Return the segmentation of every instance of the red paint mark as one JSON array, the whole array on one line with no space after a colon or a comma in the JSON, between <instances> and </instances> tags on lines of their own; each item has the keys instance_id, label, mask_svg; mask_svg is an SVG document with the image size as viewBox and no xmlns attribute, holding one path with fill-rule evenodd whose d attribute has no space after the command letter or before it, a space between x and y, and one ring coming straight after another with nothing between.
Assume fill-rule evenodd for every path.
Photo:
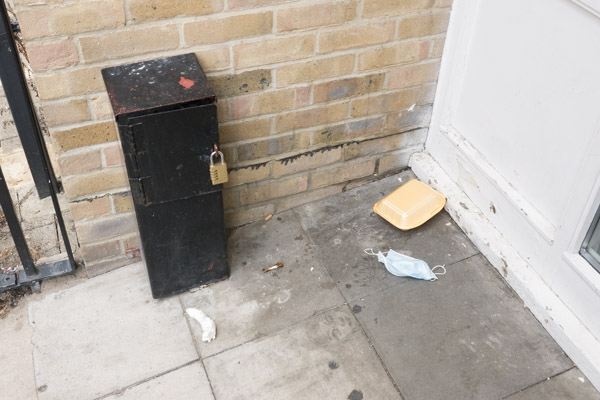
<instances>
[{"instance_id":1,"label":"red paint mark","mask_svg":"<svg viewBox=\"0 0 600 400\"><path fill-rule=\"evenodd\" d=\"M188 89L194 86L195 82L192 80L190 80L182 76L180 78L179 84L185 88Z\"/></svg>"},{"instance_id":2,"label":"red paint mark","mask_svg":"<svg viewBox=\"0 0 600 400\"><path fill-rule=\"evenodd\" d=\"M213 269L214 265L214 263L211 263L208 268L209 271Z\"/></svg>"}]
</instances>

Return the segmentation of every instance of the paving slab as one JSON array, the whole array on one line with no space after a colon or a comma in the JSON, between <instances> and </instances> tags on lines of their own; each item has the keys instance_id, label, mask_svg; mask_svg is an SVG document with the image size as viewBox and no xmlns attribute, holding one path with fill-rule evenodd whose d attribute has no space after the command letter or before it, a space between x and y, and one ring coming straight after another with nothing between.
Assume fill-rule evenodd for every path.
<instances>
[{"instance_id":1,"label":"paving slab","mask_svg":"<svg viewBox=\"0 0 600 400\"><path fill-rule=\"evenodd\" d=\"M161 300L152 299L144 264L137 263L91 279L77 286L51 294L39 301L30 303L29 310L30 323L33 327L34 363L39 399L76 399L80 400L93 399L182 366L198 358L177 296Z\"/></svg>"},{"instance_id":2,"label":"paving slab","mask_svg":"<svg viewBox=\"0 0 600 400\"><path fill-rule=\"evenodd\" d=\"M348 399L352 400L373 399L383 400L401 398L383 368L379 359L347 306L342 306L314 316L283 331L243 345L208 358L204 361L216 398L220 400L244 399L279 399Z\"/></svg>"},{"instance_id":3,"label":"paving slab","mask_svg":"<svg viewBox=\"0 0 600 400\"><path fill-rule=\"evenodd\" d=\"M180 295L185 308L191 307L200 309L216 321L217 329L217 340L209 343L201 341L202 332L198 323L193 320L189 321L195 337L199 353L206 357L284 328L307 318L315 313L344 303L344 300L327 271L314 255L314 247L303 232L293 212L285 212L269 220L248 225L231 232L228 243L231 277L226 281L222 281L194 292ZM285 267L266 273L262 269L273 265L281 260Z\"/></svg>"},{"instance_id":4,"label":"paving slab","mask_svg":"<svg viewBox=\"0 0 600 400\"><path fill-rule=\"evenodd\" d=\"M296 210L303 227L318 248L317 254L327 268L348 301L362 297L371 293L405 282L408 278L396 277L388 273L375 257L364 254L364 249L371 248L382 250L391 249L410 256L425 260L432 267L439 264L448 265L476 254L478 251L444 210L420 227L409 231L401 231L373 212L373 205L378 201L401 185L396 175L346 192L340 195L305 205ZM404 183L413 177L412 173L406 172L399 175Z\"/></svg>"},{"instance_id":5,"label":"paving slab","mask_svg":"<svg viewBox=\"0 0 600 400\"><path fill-rule=\"evenodd\" d=\"M36 389L33 371L33 357L32 359L33 346L31 342L32 330L29 325L26 305L23 300L16 308L10 310L9 315L0 320L1 349L0 354L0 398L8 400L17 400L36 399Z\"/></svg>"},{"instance_id":6,"label":"paving slab","mask_svg":"<svg viewBox=\"0 0 600 400\"><path fill-rule=\"evenodd\" d=\"M469 259L450 266L446 275L434 282L413 280L377 293L351 305L392 376L407 399L499 399L516 392L544 379L572 368L573 364L515 294L505 283L483 256L477 255Z\"/></svg>"},{"instance_id":7,"label":"paving slab","mask_svg":"<svg viewBox=\"0 0 600 400\"><path fill-rule=\"evenodd\" d=\"M550 399L571 400L600 400L600 395L577 367L572 369L557 376L545 380L520 392L505 398L505 400L546 400Z\"/></svg>"},{"instance_id":8,"label":"paving slab","mask_svg":"<svg viewBox=\"0 0 600 400\"><path fill-rule=\"evenodd\" d=\"M116 394L107 397L102 400L177 400L207 400L214 399L210 385L206 376L205 370L200 362L194 363L153 379L134 386Z\"/></svg>"}]
</instances>

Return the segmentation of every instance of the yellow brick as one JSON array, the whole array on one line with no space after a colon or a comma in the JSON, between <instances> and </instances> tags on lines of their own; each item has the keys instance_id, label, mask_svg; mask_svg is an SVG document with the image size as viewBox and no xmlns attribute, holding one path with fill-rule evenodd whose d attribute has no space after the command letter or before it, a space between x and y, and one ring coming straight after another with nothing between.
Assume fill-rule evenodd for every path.
<instances>
[{"instance_id":1,"label":"yellow brick","mask_svg":"<svg viewBox=\"0 0 600 400\"><path fill-rule=\"evenodd\" d=\"M208 77L208 81L215 92L218 98L230 97L265 90L269 88L271 83L271 71L266 69L259 69L261 70L256 70L244 72L233 75L229 74L225 75L213 75Z\"/></svg>"},{"instance_id":2,"label":"yellow brick","mask_svg":"<svg viewBox=\"0 0 600 400\"><path fill-rule=\"evenodd\" d=\"M278 68L276 74L278 87L284 87L293 84L313 81L321 79L335 77L350 74L354 68L355 55L340 56L306 62L302 62L294 63L290 65Z\"/></svg>"},{"instance_id":3,"label":"yellow brick","mask_svg":"<svg viewBox=\"0 0 600 400\"><path fill-rule=\"evenodd\" d=\"M225 185L225 187L230 187L237 186L243 184L255 182L263 180L269 177L271 172L270 164L262 165L256 167L244 167L236 169L229 171L229 181Z\"/></svg>"},{"instance_id":4,"label":"yellow brick","mask_svg":"<svg viewBox=\"0 0 600 400\"><path fill-rule=\"evenodd\" d=\"M289 113L280 115L276 117L276 131L281 132L326 124L343 120L346 116L347 105L343 103L331 105L306 110L296 111Z\"/></svg>"},{"instance_id":5,"label":"yellow brick","mask_svg":"<svg viewBox=\"0 0 600 400\"><path fill-rule=\"evenodd\" d=\"M310 86L305 86L301 87L298 87L294 89L295 93L295 101L294 108L298 109L301 108L305 107L311 104L311 92L310 94L311 89Z\"/></svg>"},{"instance_id":6,"label":"yellow brick","mask_svg":"<svg viewBox=\"0 0 600 400\"><path fill-rule=\"evenodd\" d=\"M133 211L133 203L132 198L130 192L126 192L124 193L115 194L111 196L113 201L114 207L116 213L124 213Z\"/></svg>"},{"instance_id":7,"label":"yellow brick","mask_svg":"<svg viewBox=\"0 0 600 400\"><path fill-rule=\"evenodd\" d=\"M315 35L305 35L297 37L270 39L252 43L243 43L233 47L234 57L234 63L236 68L244 68L281 62L305 58L314 54L315 48Z\"/></svg>"},{"instance_id":8,"label":"yellow brick","mask_svg":"<svg viewBox=\"0 0 600 400\"><path fill-rule=\"evenodd\" d=\"M231 101L232 115L233 119L240 119L253 116L277 112L294 108L295 90L291 90L287 90L267 92L232 98Z\"/></svg>"},{"instance_id":9,"label":"yellow brick","mask_svg":"<svg viewBox=\"0 0 600 400\"><path fill-rule=\"evenodd\" d=\"M110 119L114 118L112 108L107 94L100 94L94 96L90 98L90 107L92 111L93 115L96 120Z\"/></svg>"},{"instance_id":10,"label":"yellow brick","mask_svg":"<svg viewBox=\"0 0 600 400\"><path fill-rule=\"evenodd\" d=\"M105 88L100 71L101 67L86 67L67 71L48 74L39 74L35 76L35 80L39 95L42 100L46 100L81 95L98 92L105 91Z\"/></svg>"},{"instance_id":11,"label":"yellow brick","mask_svg":"<svg viewBox=\"0 0 600 400\"><path fill-rule=\"evenodd\" d=\"M267 34L272 32L273 22L273 14L271 11L252 14L239 15L216 19L207 19L200 21L185 24L183 28L185 43L189 46L205 44L222 42L234 39L256 36Z\"/></svg>"},{"instance_id":12,"label":"yellow brick","mask_svg":"<svg viewBox=\"0 0 600 400\"><path fill-rule=\"evenodd\" d=\"M140 244L139 236L136 233L135 235L125 238L121 239L121 240L123 244L123 248L128 249L133 249L138 248L139 250Z\"/></svg>"},{"instance_id":13,"label":"yellow brick","mask_svg":"<svg viewBox=\"0 0 600 400\"><path fill-rule=\"evenodd\" d=\"M375 160L363 160L365 161L353 162L346 162L337 167L322 169L312 173L311 180L311 189L314 189L348 181L364 177L374 173Z\"/></svg>"},{"instance_id":14,"label":"yellow brick","mask_svg":"<svg viewBox=\"0 0 600 400\"><path fill-rule=\"evenodd\" d=\"M170 25L118 31L80 38L81 51L85 61L90 62L141 54L157 51L161 51L178 48L179 44L179 35L176 25Z\"/></svg>"},{"instance_id":15,"label":"yellow brick","mask_svg":"<svg viewBox=\"0 0 600 400\"><path fill-rule=\"evenodd\" d=\"M408 150L403 150L380 157L378 171L380 174L386 172L396 170L400 170L408 167L408 163L411 155L415 152L415 148Z\"/></svg>"},{"instance_id":16,"label":"yellow brick","mask_svg":"<svg viewBox=\"0 0 600 400\"><path fill-rule=\"evenodd\" d=\"M259 206L248 208L238 209L229 211L225 213L225 227L230 228L253 222L263 219L268 215L274 213L274 204L265 204Z\"/></svg>"},{"instance_id":17,"label":"yellow brick","mask_svg":"<svg viewBox=\"0 0 600 400\"><path fill-rule=\"evenodd\" d=\"M220 139L221 143L229 143L247 139L252 139L260 137L268 136L270 132L270 118L266 118L262 119L255 119L248 121L223 124L219 125Z\"/></svg>"},{"instance_id":18,"label":"yellow brick","mask_svg":"<svg viewBox=\"0 0 600 400\"><path fill-rule=\"evenodd\" d=\"M223 0L130 0L129 5L130 15L131 21L143 21L157 19L172 18L179 15L203 15L221 11L223 8Z\"/></svg>"},{"instance_id":19,"label":"yellow brick","mask_svg":"<svg viewBox=\"0 0 600 400\"><path fill-rule=\"evenodd\" d=\"M401 15L429 9L433 6L435 0L364 0L363 16L366 18L397 15Z\"/></svg>"},{"instance_id":20,"label":"yellow brick","mask_svg":"<svg viewBox=\"0 0 600 400\"><path fill-rule=\"evenodd\" d=\"M379 69L394 65L419 61L427 57L427 53L423 54L422 47L424 43L417 41L398 43L388 47L383 47L368 51L359 55L358 58L358 69L361 71L375 69Z\"/></svg>"},{"instance_id":21,"label":"yellow brick","mask_svg":"<svg viewBox=\"0 0 600 400\"><path fill-rule=\"evenodd\" d=\"M308 176L302 176L293 178L269 183L241 190L239 194L240 198L240 204L244 205L262 202L267 200L279 198L303 192L307 190L308 184Z\"/></svg>"},{"instance_id":22,"label":"yellow brick","mask_svg":"<svg viewBox=\"0 0 600 400\"><path fill-rule=\"evenodd\" d=\"M362 47L388 42L393 40L395 32L395 22L391 21L386 23L365 25L357 27L352 27L334 31L321 33L319 40L319 53L326 53L353 48Z\"/></svg>"},{"instance_id":23,"label":"yellow brick","mask_svg":"<svg viewBox=\"0 0 600 400\"><path fill-rule=\"evenodd\" d=\"M356 1L350 1L331 4L322 4L300 7L284 9L278 12L277 17L277 31L283 32L327 26L343 24L356 18L356 11L357 5Z\"/></svg>"},{"instance_id":24,"label":"yellow brick","mask_svg":"<svg viewBox=\"0 0 600 400\"><path fill-rule=\"evenodd\" d=\"M43 115L48 126L52 127L77 123L91 119L86 100L82 99L77 100L72 100L64 102L59 102L45 103L43 106Z\"/></svg>"},{"instance_id":25,"label":"yellow brick","mask_svg":"<svg viewBox=\"0 0 600 400\"><path fill-rule=\"evenodd\" d=\"M419 127L428 127L431 119L432 108L431 105L415 107L412 111L407 110L400 112L388 114L387 118L386 131L392 133L400 132Z\"/></svg>"},{"instance_id":26,"label":"yellow brick","mask_svg":"<svg viewBox=\"0 0 600 400\"><path fill-rule=\"evenodd\" d=\"M86 219L92 219L111 214L110 202L108 196L96 198L89 200L85 200L70 203L69 206L73 220L78 221Z\"/></svg>"},{"instance_id":27,"label":"yellow brick","mask_svg":"<svg viewBox=\"0 0 600 400\"><path fill-rule=\"evenodd\" d=\"M80 248L86 264L92 262L100 260L117 256L121 254L120 244L120 240L112 240L112 241L96 244L91 245L87 244L81 245Z\"/></svg>"},{"instance_id":28,"label":"yellow brick","mask_svg":"<svg viewBox=\"0 0 600 400\"><path fill-rule=\"evenodd\" d=\"M201 51L196 52L196 55L203 70L206 72L216 71L226 69L230 66L231 62L229 48L225 47L221 47L223 48L218 48Z\"/></svg>"},{"instance_id":29,"label":"yellow brick","mask_svg":"<svg viewBox=\"0 0 600 400\"><path fill-rule=\"evenodd\" d=\"M117 27L125 25L125 14L122 0L107 0L101 1L74 2L55 6L41 6L21 11L17 15L25 39L64 35Z\"/></svg>"},{"instance_id":30,"label":"yellow brick","mask_svg":"<svg viewBox=\"0 0 600 400\"><path fill-rule=\"evenodd\" d=\"M342 152L341 147L331 149L326 149L314 151L307 155L303 155L299 157L294 157L282 160L275 161L273 165L273 177L278 178L284 175L288 175L307 170L320 168L324 166L332 164L341 160Z\"/></svg>"},{"instance_id":31,"label":"yellow brick","mask_svg":"<svg viewBox=\"0 0 600 400\"><path fill-rule=\"evenodd\" d=\"M117 140L117 133L113 122L103 122L61 131L57 131L52 134L60 152L64 152L73 149L98 144L112 142Z\"/></svg>"},{"instance_id":32,"label":"yellow brick","mask_svg":"<svg viewBox=\"0 0 600 400\"><path fill-rule=\"evenodd\" d=\"M351 113L352 117L359 117L369 115L376 115L389 112L402 110L408 108L412 105L417 103L420 92L419 88L411 88L387 94L378 95L360 99L353 100L351 104Z\"/></svg>"},{"instance_id":33,"label":"yellow brick","mask_svg":"<svg viewBox=\"0 0 600 400\"><path fill-rule=\"evenodd\" d=\"M443 51L445 42L445 36L440 37L432 39L431 43L432 47L430 58L441 58L442 56Z\"/></svg>"},{"instance_id":34,"label":"yellow brick","mask_svg":"<svg viewBox=\"0 0 600 400\"><path fill-rule=\"evenodd\" d=\"M85 243L96 242L106 239L135 234L137 230L137 225L134 213L116 215L111 218L106 218L90 221L86 223L78 224L77 229L79 242L83 244Z\"/></svg>"},{"instance_id":35,"label":"yellow brick","mask_svg":"<svg viewBox=\"0 0 600 400\"><path fill-rule=\"evenodd\" d=\"M431 83L429 84L425 84L421 86L421 93L419 94L418 103L419 105L428 104L432 104L434 100L435 96L436 87L436 83Z\"/></svg>"},{"instance_id":36,"label":"yellow brick","mask_svg":"<svg viewBox=\"0 0 600 400\"><path fill-rule=\"evenodd\" d=\"M385 75L383 74L376 74L360 77L350 78L314 85L313 92L314 103L319 103L333 101L349 97L354 97L378 91L382 88Z\"/></svg>"},{"instance_id":37,"label":"yellow brick","mask_svg":"<svg viewBox=\"0 0 600 400\"><path fill-rule=\"evenodd\" d=\"M450 13L449 11L442 11L440 12L414 16L401 19L399 23L398 38L400 40L408 38L428 36L434 35L446 32L448 24Z\"/></svg>"},{"instance_id":38,"label":"yellow brick","mask_svg":"<svg viewBox=\"0 0 600 400\"><path fill-rule=\"evenodd\" d=\"M65 177L66 176L85 173L102 168L102 162L100 150L93 150L85 153L64 157L59 157L58 160L61 176Z\"/></svg>"},{"instance_id":39,"label":"yellow brick","mask_svg":"<svg viewBox=\"0 0 600 400\"><path fill-rule=\"evenodd\" d=\"M223 123L228 121L231 120L231 114L230 110L229 99L219 100L217 107L217 115L218 121L219 123Z\"/></svg>"},{"instance_id":40,"label":"yellow brick","mask_svg":"<svg viewBox=\"0 0 600 400\"><path fill-rule=\"evenodd\" d=\"M451 7L453 2L453 0L437 0L435 6L441 8L447 7Z\"/></svg>"},{"instance_id":41,"label":"yellow brick","mask_svg":"<svg viewBox=\"0 0 600 400\"><path fill-rule=\"evenodd\" d=\"M440 63L439 61L427 62L429 63L407 65L395 68L395 69L389 72L388 83L388 88L394 89L420 85L424 83L432 82L436 81L439 73Z\"/></svg>"},{"instance_id":42,"label":"yellow brick","mask_svg":"<svg viewBox=\"0 0 600 400\"><path fill-rule=\"evenodd\" d=\"M104 146L102 150L104 162L104 167L110 167L124 165L124 157L122 149L120 145L117 143L111 146L105 147Z\"/></svg>"},{"instance_id":43,"label":"yellow brick","mask_svg":"<svg viewBox=\"0 0 600 400\"><path fill-rule=\"evenodd\" d=\"M346 142L360 138L369 137L381 134L383 132L385 124L383 116L355 121L330 127L323 131L313 133L312 142L312 146L331 145Z\"/></svg>"},{"instance_id":44,"label":"yellow brick","mask_svg":"<svg viewBox=\"0 0 600 400\"><path fill-rule=\"evenodd\" d=\"M128 187L128 181L125 172L122 168L114 168L110 169L105 169L101 171L67 178L63 182L66 196L70 199L78 198L104 192L108 190L119 188L124 188Z\"/></svg>"},{"instance_id":45,"label":"yellow brick","mask_svg":"<svg viewBox=\"0 0 600 400\"><path fill-rule=\"evenodd\" d=\"M31 44L27 46L27 53L32 69L37 72L63 68L75 65L79 62L77 50L72 40L66 39L50 42L46 42L39 44Z\"/></svg>"},{"instance_id":46,"label":"yellow brick","mask_svg":"<svg viewBox=\"0 0 600 400\"><path fill-rule=\"evenodd\" d=\"M273 138L238 145L237 149L238 161L246 161L264 158L286 153L295 152L307 149L310 143L310 132L302 132L300 133L294 133Z\"/></svg>"},{"instance_id":47,"label":"yellow brick","mask_svg":"<svg viewBox=\"0 0 600 400\"><path fill-rule=\"evenodd\" d=\"M231 144L225 144L221 146L220 150L224 155L226 164L230 166L232 166L235 162L237 158L236 150L235 145Z\"/></svg>"}]
</instances>

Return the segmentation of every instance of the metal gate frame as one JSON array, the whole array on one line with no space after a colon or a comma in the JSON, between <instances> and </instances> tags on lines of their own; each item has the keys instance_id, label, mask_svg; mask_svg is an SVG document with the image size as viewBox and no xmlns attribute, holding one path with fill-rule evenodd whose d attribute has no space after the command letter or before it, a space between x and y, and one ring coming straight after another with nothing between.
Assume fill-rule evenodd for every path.
<instances>
[{"instance_id":1,"label":"metal gate frame","mask_svg":"<svg viewBox=\"0 0 600 400\"><path fill-rule=\"evenodd\" d=\"M45 279L74 273L76 266L64 221L57 196L58 191L58 184L48 154L40 127L27 86L4 0L0 0L0 77L11 112L40 198L51 197L67 256L66 260L36 266L32 257L13 205L11 196L4 176L0 167L0 205L3 211L20 259L23 266L23 270L0 274L0 292L22 286L29 286L34 285Z\"/></svg>"}]
</instances>

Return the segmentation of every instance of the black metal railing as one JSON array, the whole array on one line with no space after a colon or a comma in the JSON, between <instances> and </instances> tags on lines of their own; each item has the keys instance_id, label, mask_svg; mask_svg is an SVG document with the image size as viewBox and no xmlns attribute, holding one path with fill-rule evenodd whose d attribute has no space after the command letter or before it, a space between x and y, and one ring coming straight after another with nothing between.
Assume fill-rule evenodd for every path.
<instances>
[{"instance_id":1,"label":"black metal railing","mask_svg":"<svg viewBox=\"0 0 600 400\"><path fill-rule=\"evenodd\" d=\"M21 61L19 57L6 7L4 1L0 0L0 78L38 193L40 198L51 197L60 231L68 259L36 266L31 255L23 230L18 220L7 183L0 167L0 203L12 236L15 246L23 267L23 270L0 274L0 292L16 287L29 285L46 279L75 272L75 262L57 195L58 185L49 157L23 72Z\"/></svg>"}]
</instances>

